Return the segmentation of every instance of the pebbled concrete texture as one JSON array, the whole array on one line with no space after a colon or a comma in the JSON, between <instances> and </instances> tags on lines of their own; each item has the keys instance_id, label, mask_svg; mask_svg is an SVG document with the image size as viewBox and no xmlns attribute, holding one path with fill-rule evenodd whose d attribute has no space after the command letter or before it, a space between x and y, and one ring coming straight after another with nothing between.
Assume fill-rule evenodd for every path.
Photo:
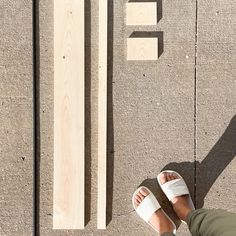
<instances>
[{"instance_id":1,"label":"pebbled concrete texture","mask_svg":"<svg viewBox=\"0 0 236 236\"><path fill-rule=\"evenodd\" d=\"M32 58L32 6L31 1L23 1L5 0L0 2L0 21L1 27L0 31L1 35L0 40L0 53L1 57L0 62L0 139L0 190L0 235L3 236L27 236L33 234L33 99Z\"/></svg>"},{"instance_id":2,"label":"pebbled concrete texture","mask_svg":"<svg viewBox=\"0 0 236 236\"><path fill-rule=\"evenodd\" d=\"M236 94L236 81L235 77L236 69L236 56L235 58L236 48L235 40L236 34L236 21L235 2L231 1L224 2L220 1L205 1L199 0L198 30L197 65L197 153L196 157L199 164L197 168L197 187L196 189L197 203L200 208L203 205L208 208L221 208L236 212L235 188L236 186L235 180L236 174L235 170L236 164L235 156L236 152L235 144L236 138L236 106L235 102Z\"/></svg>"},{"instance_id":3,"label":"pebbled concrete texture","mask_svg":"<svg viewBox=\"0 0 236 236\"><path fill-rule=\"evenodd\" d=\"M157 185L156 176L163 168L177 170L184 176L197 206L211 208L223 208L236 212L235 187L235 153L236 130L235 79L236 68L235 39L236 1L210 0L192 0L157 0L159 17L157 26L125 26L125 4L127 0L110 0L109 23L108 120L108 206L107 210L108 222L107 230L96 230L97 125L98 19L98 0L86 1L86 161L86 230L52 230L53 172L53 1L40 0L38 4L39 22L38 48L40 59L39 70L40 132L39 191L37 235L59 236L74 235L155 235L154 231L137 216L132 207L131 198L137 187L142 184L148 186L155 194L163 207L179 225L176 217ZM0 5L1 34L0 43L0 120L2 125L0 129L1 177L0 205L1 209L0 220L0 235L33 235L33 106L32 47L32 6L29 0L4 0ZM126 37L159 36L159 60L154 62L127 62L126 57ZM186 236L190 235L186 225L181 224L178 230L178 235ZM196 186L193 184L196 170Z\"/></svg>"}]
</instances>

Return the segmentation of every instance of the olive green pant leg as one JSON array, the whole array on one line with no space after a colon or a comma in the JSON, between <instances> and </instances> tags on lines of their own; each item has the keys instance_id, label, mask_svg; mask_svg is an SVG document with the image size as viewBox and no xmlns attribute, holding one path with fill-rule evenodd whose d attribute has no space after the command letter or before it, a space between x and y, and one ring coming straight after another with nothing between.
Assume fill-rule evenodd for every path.
<instances>
[{"instance_id":1,"label":"olive green pant leg","mask_svg":"<svg viewBox=\"0 0 236 236\"><path fill-rule=\"evenodd\" d=\"M172 233L164 233L162 234L160 235L162 236L176 236Z\"/></svg>"},{"instance_id":2,"label":"olive green pant leg","mask_svg":"<svg viewBox=\"0 0 236 236\"><path fill-rule=\"evenodd\" d=\"M187 223L192 236L236 236L236 214L232 213L222 210L214 210L198 209L200 210L195 210L190 213L187 218Z\"/></svg>"}]
</instances>

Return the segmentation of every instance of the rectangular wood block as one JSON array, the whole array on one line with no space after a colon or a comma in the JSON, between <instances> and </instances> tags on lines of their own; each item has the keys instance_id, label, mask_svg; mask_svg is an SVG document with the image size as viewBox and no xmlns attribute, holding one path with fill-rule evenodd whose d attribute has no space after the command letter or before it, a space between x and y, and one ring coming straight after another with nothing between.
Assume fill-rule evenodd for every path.
<instances>
[{"instance_id":1,"label":"rectangular wood block","mask_svg":"<svg viewBox=\"0 0 236 236\"><path fill-rule=\"evenodd\" d=\"M128 2L130 3L126 3L126 24L129 25L156 25L157 23L157 3L155 2Z\"/></svg>"},{"instance_id":2,"label":"rectangular wood block","mask_svg":"<svg viewBox=\"0 0 236 236\"><path fill-rule=\"evenodd\" d=\"M158 38L156 37L152 37L154 38L128 38L127 41L127 60L157 60L158 58Z\"/></svg>"},{"instance_id":3,"label":"rectangular wood block","mask_svg":"<svg viewBox=\"0 0 236 236\"><path fill-rule=\"evenodd\" d=\"M71 1L63 0L54 0L54 180L53 203L53 229L84 229L84 190L85 180L84 176L85 172L84 147L85 142L84 137L84 82L84 0L75 0Z\"/></svg>"}]
</instances>

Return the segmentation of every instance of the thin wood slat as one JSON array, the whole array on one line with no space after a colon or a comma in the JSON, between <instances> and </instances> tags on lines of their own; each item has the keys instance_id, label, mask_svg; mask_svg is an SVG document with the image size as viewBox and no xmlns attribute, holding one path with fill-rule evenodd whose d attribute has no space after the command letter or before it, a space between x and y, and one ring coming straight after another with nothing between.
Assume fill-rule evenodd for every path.
<instances>
[{"instance_id":1,"label":"thin wood slat","mask_svg":"<svg viewBox=\"0 0 236 236\"><path fill-rule=\"evenodd\" d=\"M106 229L106 203L107 185L106 181L107 169L107 159L106 161L107 155L107 42L108 14L108 0L99 0L99 71L98 94L98 188L97 195L98 193L97 200L97 229Z\"/></svg>"}]
</instances>

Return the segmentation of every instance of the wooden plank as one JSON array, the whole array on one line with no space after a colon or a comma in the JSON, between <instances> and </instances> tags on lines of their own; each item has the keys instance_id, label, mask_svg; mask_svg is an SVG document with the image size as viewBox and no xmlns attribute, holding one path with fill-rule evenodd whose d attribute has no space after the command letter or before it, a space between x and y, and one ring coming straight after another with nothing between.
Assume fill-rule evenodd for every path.
<instances>
[{"instance_id":1,"label":"wooden plank","mask_svg":"<svg viewBox=\"0 0 236 236\"><path fill-rule=\"evenodd\" d=\"M157 3L155 2L130 2L126 3L126 24L129 25L156 25L157 23Z\"/></svg>"},{"instance_id":2,"label":"wooden plank","mask_svg":"<svg viewBox=\"0 0 236 236\"><path fill-rule=\"evenodd\" d=\"M128 38L127 41L127 60L157 60L158 58L158 38L154 37L152 38Z\"/></svg>"},{"instance_id":3,"label":"wooden plank","mask_svg":"<svg viewBox=\"0 0 236 236\"><path fill-rule=\"evenodd\" d=\"M63 0L55 0L54 3L54 177L53 210L53 229L84 229L84 134L84 0L75 0L71 1Z\"/></svg>"},{"instance_id":4,"label":"wooden plank","mask_svg":"<svg viewBox=\"0 0 236 236\"><path fill-rule=\"evenodd\" d=\"M108 0L99 0L99 71L98 94L98 186L97 209L97 229L106 229L106 194L107 190L106 177L107 159L106 161L107 155L107 39L108 17Z\"/></svg>"}]
</instances>

